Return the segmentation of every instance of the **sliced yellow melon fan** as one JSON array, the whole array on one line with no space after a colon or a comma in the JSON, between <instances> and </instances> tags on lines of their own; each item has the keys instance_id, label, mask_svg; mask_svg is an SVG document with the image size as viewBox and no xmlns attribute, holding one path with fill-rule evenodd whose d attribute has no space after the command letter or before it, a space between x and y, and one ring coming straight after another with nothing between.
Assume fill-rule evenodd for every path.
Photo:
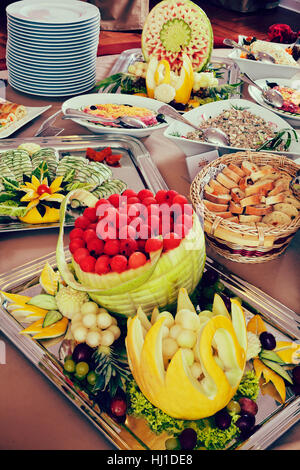
<instances>
[{"instance_id":1,"label":"sliced yellow melon fan","mask_svg":"<svg viewBox=\"0 0 300 470\"><path fill-rule=\"evenodd\" d=\"M192 420L199 419L214 415L218 411L226 406L235 394L243 375L246 362L247 339L246 326L243 310L239 303L232 301L231 315L215 314L211 311L209 316L205 312L197 314L186 290L181 288L178 295L177 312L175 318L168 312L154 312L151 324L144 313L139 309L135 317L128 319L126 345L129 364L134 378L145 397L155 406L174 418Z\"/></svg>"}]
</instances>

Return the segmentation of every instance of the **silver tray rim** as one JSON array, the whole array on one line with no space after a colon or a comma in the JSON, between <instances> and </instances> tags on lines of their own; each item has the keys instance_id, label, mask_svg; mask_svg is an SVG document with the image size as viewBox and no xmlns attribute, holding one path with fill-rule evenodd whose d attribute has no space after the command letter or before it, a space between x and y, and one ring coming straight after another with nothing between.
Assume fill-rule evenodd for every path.
<instances>
[{"instance_id":1,"label":"silver tray rim","mask_svg":"<svg viewBox=\"0 0 300 470\"><path fill-rule=\"evenodd\" d=\"M4 141L0 141L0 152L12 148L16 148L23 143L35 143L45 147L52 147L58 150L62 150L75 149L80 146L88 146L88 144L107 143L121 145L126 148L129 152L134 165L139 169L149 189L156 193L160 189L168 189L166 184L144 144L138 139L131 136L112 134L107 134L99 135L79 135L65 136L43 137L32 137L8 139ZM19 222L9 222L4 229L0 223L0 234L10 232L36 230L55 228L59 228L59 223L42 224L32 225ZM66 221L66 226L74 226L74 220Z\"/></svg>"},{"instance_id":2,"label":"silver tray rim","mask_svg":"<svg viewBox=\"0 0 300 470\"><path fill-rule=\"evenodd\" d=\"M132 433L126 425L121 427L105 414L95 412L90 402L68 384L63 374L58 360L40 343L18 333L22 328L18 322L0 306L0 329L5 335L46 378L67 397L102 434L119 450L150 450L136 435L136 447L132 448L126 443L126 435L132 439ZM293 340L300 341L300 320L298 314L259 289L232 273L213 259L206 257L206 266L210 267L218 272L221 281L234 293L239 296L253 308L259 307L259 312L266 321ZM265 450L274 442L300 420L300 396L294 396L288 398L285 404L280 407L261 423L259 429L249 438L238 446L236 450ZM23 282L31 282L38 277L47 260L52 266L56 266L56 256L54 252L35 260L31 261L6 273L0 275L0 290L14 290L19 284L21 278ZM66 247L65 252L67 257L70 255Z\"/></svg>"}]
</instances>

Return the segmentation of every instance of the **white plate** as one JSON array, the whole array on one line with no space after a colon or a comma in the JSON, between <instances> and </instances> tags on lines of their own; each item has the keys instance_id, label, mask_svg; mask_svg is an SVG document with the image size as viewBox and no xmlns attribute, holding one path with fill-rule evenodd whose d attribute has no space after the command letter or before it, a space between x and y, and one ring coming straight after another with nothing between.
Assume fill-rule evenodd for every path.
<instances>
[{"instance_id":1,"label":"white plate","mask_svg":"<svg viewBox=\"0 0 300 470\"><path fill-rule=\"evenodd\" d=\"M95 19L92 23L82 24L80 26L76 26L72 25L68 27L64 28L59 27L40 27L33 25L30 27L21 23L16 23L8 18L7 25L8 30L29 35L30 34L39 36L39 35L43 36L47 35L50 37L55 37L55 35L62 36L69 35L73 33L78 35L79 34L84 34L92 32L100 27L100 23L99 18Z\"/></svg>"},{"instance_id":2,"label":"white plate","mask_svg":"<svg viewBox=\"0 0 300 470\"><path fill-rule=\"evenodd\" d=\"M95 104L105 104L109 103L116 104L128 104L134 106L144 107L156 112L165 103L149 98L124 94L97 93L93 94L84 95L69 99L63 103L62 108L63 114L67 108L80 109L86 106ZM155 126L142 129L128 129L122 128L104 127L79 119L73 119L73 121L87 128L94 133L107 134L120 134L133 136L139 138L147 136L151 134L155 131L166 127L170 123L161 123Z\"/></svg>"},{"instance_id":3,"label":"white plate","mask_svg":"<svg viewBox=\"0 0 300 470\"><path fill-rule=\"evenodd\" d=\"M21 80L17 80L10 76L9 81L11 85L17 87L24 92L35 93L43 92L41 93L47 93L47 92L60 94L62 92L71 95L75 92L82 91L82 93L85 89L89 89L94 85L96 81L96 77L93 77L80 84L73 83L60 85L54 85L32 84L31 82L28 84Z\"/></svg>"},{"instance_id":4,"label":"white plate","mask_svg":"<svg viewBox=\"0 0 300 470\"><path fill-rule=\"evenodd\" d=\"M88 92L93 89L94 85L94 84L90 85L74 91L70 90L63 91L63 90L52 91L46 90L47 91L42 91L38 89L25 90L24 86L15 84L14 85L10 84L15 90L35 96L50 97L67 97L81 95Z\"/></svg>"},{"instance_id":5,"label":"white plate","mask_svg":"<svg viewBox=\"0 0 300 470\"><path fill-rule=\"evenodd\" d=\"M260 90L255 87L250 85L248 89L250 96L259 104L279 115L287 119L291 119L294 121L300 121L300 114L296 114L285 111L269 105L262 99L262 94ZM285 86L290 87L293 80L289 79L277 78L270 78L257 80L256 79L255 83L263 88L269 89L268 88L266 81L276 83L281 86ZM300 88L297 89L300 91ZM300 81L299 82L300 85Z\"/></svg>"},{"instance_id":6,"label":"white plate","mask_svg":"<svg viewBox=\"0 0 300 470\"><path fill-rule=\"evenodd\" d=\"M97 47L94 47L85 51L78 52L77 54L65 54L65 57L61 56L57 56L39 55L34 56L30 53L25 55L20 51L17 52L13 51L8 47L7 52L7 57L14 60L15 59L24 64L34 64L38 65L40 69L44 69L46 67L53 67L64 65L66 69L71 64L76 64L80 63L87 64L93 61L97 56Z\"/></svg>"},{"instance_id":7,"label":"white plate","mask_svg":"<svg viewBox=\"0 0 300 470\"><path fill-rule=\"evenodd\" d=\"M91 58L80 58L77 60L73 59L67 60L60 62L53 62L47 61L44 63L27 59L22 60L20 57L13 56L9 53L7 53L7 64L13 67L15 66L22 70L27 69L41 74L61 72L61 73L68 72L68 73L91 69L92 67L96 66L96 55Z\"/></svg>"},{"instance_id":8,"label":"white plate","mask_svg":"<svg viewBox=\"0 0 300 470\"><path fill-rule=\"evenodd\" d=\"M63 2L60 0L44 0L41 5L41 0L23 0L18 2L13 3L7 7L7 12L13 17L18 18L22 21L32 24L66 24L79 23L93 18L99 14L98 8L93 5L79 1L71 1Z\"/></svg>"},{"instance_id":9,"label":"white plate","mask_svg":"<svg viewBox=\"0 0 300 470\"><path fill-rule=\"evenodd\" d=\"M240 58L241 51L235 49L230 53L228 57L232 59L239 67L241 71L250 75L254 79L260 79L275 76L279 78L290 78L294 75L299 71L300 71L300 67L294 66L276 64L272 64L264 63L258 61ZM244 36L239 36L239 42L242 46L242 40ZM280 45L283 47L288 47L288 45Z\"/></svg>"},{"instance_id":10,"label":"white plate","mask_svg":"<svg viewBox=\"0 0 300 470\"><path fill-rule=\"evenodd\" d=\"M10 124L9 126L0 131L0 138L2 139L8 137L30 121L42 114L52 106L50 104L49 106L41 107L26 107L27 111L27 115L23 118Z\"/></svg>"},{"instance_id":11,"label":"white plate","mask_svg":"<svg viewBox=\"0 0 300 470\"><path fill-rule=\"evenodd\" d=\"M53 32L62 33L66 33L72 31L82 31L89 28L94 26L95 24L99 24L100 20L100 15L96 16L90 20L78 23L68 24L42 24L25 22L19 19L13 17L7 13L7 22L8 26L13 26L17 29L21 29L25 31L39 32L52 34Z\"/></svg>"},{"instance_id":12,"label":"white plate","mask_svg":"<svg viewBox=\"0 0 300 470\"><path fill-rule=\"evenodd\" d=\"M22 41L27 42L30 48L30 44L38 46L40 45L43 46L51 44L53 46L65 44L70 45L79 45L83 43L83 42L87 44L97 40L99 38L100 30L96 29L93 33L73 35L73 34L63 37L56 35L53 38L46 35L33 37L32 35L25 35L21 33L8 32L8 39L12 39L18 42Z\"/></svg>"},{"instance_id":13,"label":"white plate","mask_svg":"<svg viewBox=\"0 0 300 470\"><path fill-rule=\"evenodd\" d=\"M241 99L230 99L206 104L185 113L185 118L194 124L199 126L202 120L207 120L208 118L217 116L227 109L231 109L232 105L242 107L247 107L248 111L263 118L266 121L276 125L278 130L287 128L294 129L287 122L273 112L258 105L250 101ZM193 155L211 150L218 150L221 155L234 152L242 151L247 149L224 146L220 146L206 142L201 142L194 140L187 139L183 136L194 129L189 126L178 121L173 121L169 127L164 131L164 136L171 140L180 147L187 156ZM293 141L288 152L278 152L272 151L272 153L278 153L290 157L300 154L300 144ZM173 135L177 133L181 136Z\"/></svg>"},{"instance_id":14,"label":"white plate","mask_svg":"<svg viewBox=\"0 0 300 470\"><path fill-rule=\"evenodd\" d=\"M72 75L67 77L63 76L57 76L48 77L50 76L42 77L44 76L38 77L35 75L25 75L24 73L10 70L9 75L10 76L21 82L27 82L34 84L45 84L49 85L53 84L62 85L66 85L72 83L81 83L90 79L96 76L96 71L91 71L88 73L84 73L80 75L75 75L77 76Z\"/></svg>"}]
</instances>

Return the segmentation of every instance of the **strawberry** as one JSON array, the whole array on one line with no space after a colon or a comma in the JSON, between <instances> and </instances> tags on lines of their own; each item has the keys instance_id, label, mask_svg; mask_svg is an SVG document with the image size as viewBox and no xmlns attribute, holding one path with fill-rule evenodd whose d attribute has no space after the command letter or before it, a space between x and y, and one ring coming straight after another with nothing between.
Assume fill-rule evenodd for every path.
<instances>
[{"instance_id":1,"label":"strawberry","mask_svg":"<svg viewBox=\"0 0 300 470\"><path fill-rule=\"evenodd\" d=\"M130 197L137 197L137 193L134 190L130 189L126 189L122 194L122 196L129 198Z\"/></svg>"},{"instance_id":2,"label":"strawberry","mask_svg":"<svg viewBox=\"0 0 300 470\"><path fill-rule=\"evenodd\" d=\"M76 238L72 240L71 240L69 245L69 249L72 254L79 248L81 248L85 247L85 243L83 239L81 238Z\"/></svg>"},{"instance_id":3,"label":"strawberry","mask_svg":"<svg viewBox=\"0 0 300 470\"><path fill-rule=\"evenodd\" d=\"M121 254L128 257L134 252L138 250L138 246L139 246L137 241L133 239L128 239L124 240L121 240L120 243L120 254Z\"/></svg>"},{"instance_id":4,"label":"strawberry","mask_svg":"<svg viewBox=\"0 0 300 470\"><path fill-rule=\"evenodd\" d=\"M123 255L118 254L118 255L113 256L110 262L111 271L120 273L126 270L127 268L127 258Z\"/></svg>"},{"instance_id":5,"label":"strawberry","mask_svg":"<svg viewBox=\"0 0 300 470\"><path fill-rule=\"evenodd\" d=\"M113 256L119 254L120 250L120 241L116 239L114 240L107 240L104 245L104 249L103 250L106 255Z\"/></svg>"},{"instance_id":6,"label":"strawberry","mask_svg":"<svg viewBox=\"0 0 300 470\"><path fill-rule=\"evenodd\" d=\"M103 253L104 246L104 242L98 238L97 237L88 241L87 246L87 248L89 252L92 256L98 256Z\"/></svg>"},{"instance_id":7,"label":"strawberry","mask_svg":"<svg viewBox=\"0 0 300 470\"><path fill-rule=\"evenodd\" d=\"M165 203L166 201L169 205L172 204L174 197L178 195L178 192L174 190L170 190L168 191L167 192L165 198Z\"/></svg>"},{"instance_id":8,"label":"strawberry","mask_svg":"<svg viewBox=\"0 0 300 470\"><path fill-rule=\"evenodd\" d=\"M127 200L127 205L139 203L141 202L139 198L136 196L130 196L132 197L128 197Z\"/></svg>"},{"instance_id":9,"label":"strawberry","mask_svg":"<svg viewBox=\"0 0 300 470\"><path fill-rule=\"evenodd\" d=\"M79 248L74 252L73 257L75 261L75 262L79 264L81 259L82 259L89 255L89 252L87 248Z\"/></svg>"},{"instance_id":10,"label":"strawberry","mask_svg":"<svg viewBox=\"0 0 300 470\"><path fill-rule=\"evenodd\" d=\"M75 238L83 238L84 232L84 230L80 228L75 228L72 230L71 231L69 235L70 240L74 239Z\"/></svg>"},{"instance_id":11,"label":"strawberry","mask_svg":"<svg viewBox=\"0 0 300 470\"><path fill-rule=\"evenodd\" d=\"M163 244L163 241L160 239L155 238L151 238L147 240L145 244L145 252L149 253L152 252L156 251L162 248Z\"/></svg>"},{"instance_id":12,"label":"strawberry","mask_svg":"<svg viewBox=\"0 0 300 470\"><path fill-rule=\"evenodd\" d=\"M146 198L150 197L152 198L154 197L153 193L150 190L146 189L142 189L144 190L140 190L137 195L140 200L142 201Z\"/></svg>"},{"instance_id":13,"label":"strawberry","mask_svg":"<svg viewBox=\"0 0 300 470\"><path fill-rule=\"evenodd\" d=\"M178 204L183 205L188 204L188 201L186 197L182 195L179 194L175 195L175 196L172 201L173 204Z\"/></svg>"},{"instance_id":14,"label":"strawberry","mask_svg":"<svg viewBox=\"0 0 300 470\"><path fill-rule=\"evenodd\" d=\"M81 270L85 272L95 272L95 266L96 260L93 256L89 255L82 259L81 258L80 264L79 262Z\"/></svg>"},{"instance_id":15,"label":"strawberry","mask_svg":"<svg viewBox=\"0 0 300 470\"><path fill-rule=\"evenodd\" d=\"M157 202L155 198L153 197L147 197L142 200L144 201L142 201L145 206L156 205L157 205Z\"/></svg>"},{"instance_id":16,"label":"strawberry","mask_svg":"<svg viewBox=\"0 0 300 470\"><path fill-rule=\"evenodd\" d=\"M88 207L84 210L83 215L84 216L92 223L97 221L96 208L94 207Z\"/></svg>"},{"instance_id":17,"label":"strawberry","mask_svg":"<svg viewBox=\"0 0 300 470\"><path fill-rule=\"evenodd\" d=\"M180 236L176 233L172 232L169 232L169 233L165 235L163 241L163 245L164 251L167 251L175 248L178 247L181 241L181 240Z\"/></svg>"},{"instance_id":18,"label":"strawberry","mask_svg":"<svg viewBox=\"0 0 300 470\"><path fill-rule=\"evenodd\" d=\"M92 238L97 238L96 231L90 228L89 228L84 231L83 239L86 244L90 241L88 240L94 239Z\"/></svg>"},{"instance_id":19,"label":"strawberry","mask_svg":"<svg viewBox=\"0 0 300 470\"><path fill-rule=\"evenodd\" d=\"M108 197L108 201L116 208L118 208L122 203L122 196L119 194L113 194Z\"/></svg>"},{"instance_id":20,"label":"strawberry","mask_svg":"<svg viewBox=\"0 0 300 470\"><path fill-rule=\"evenodd\" d=\"M95 273L99 274L99 275L103 274L107 274L110 270L110 257L107 255L102 255L96 260L95 267Z\"/></svg>"},{"instance_id":21,"label":"strawberry","mask_svg":"<svg viewBox=\"0 0 300 470\"><path fill-rule=\"evenodd\" d=\"M79 216L75 221L75 228L82 228L80 229L85 230L88 226L90 224L90 220L84 216Z\"/></svg>"},{"instance_id":22,"label":"strawberry","mask_svg":"<svg viewBox=\"0 0 300 470\"><path fill-rule=\"evenodd\" d=\"M107 207L112 205L110 203L107 199L100 199L95 205L96 213L99 218L99 216L102 212L103 214L103 211L99 212L98 209L100 207L103 205Z\"/></svg>"},{"instance_id":23,"label":"strawberry","mask_svg":"<svg viewBox=\"0 0 300 470\"><path fill-rule=\"evenodd\" d=\"M130 269L135 269L139 267L144 265L146 263L147 259L146 255L143 253L138 251L131 254L128 261L128 265Z\"/></svg>"}]
</instances>

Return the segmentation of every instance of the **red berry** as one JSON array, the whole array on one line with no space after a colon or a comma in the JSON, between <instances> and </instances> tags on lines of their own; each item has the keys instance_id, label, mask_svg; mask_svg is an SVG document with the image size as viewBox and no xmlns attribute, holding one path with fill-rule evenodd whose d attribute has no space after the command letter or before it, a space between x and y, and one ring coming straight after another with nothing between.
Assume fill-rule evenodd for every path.
<instances>
[{"instance_id":1,"label":"red berry","mask_svg":"<svg viewBox=\"0 0 300 470\"><path fill-rule=\"evenodd\" d=\"M114 240L107 240L104 245L104 250L103 248L104 253L110 256L112 256L117 255L120 251L120 241L116 239Z\"/></svg>"},{"instance_id":2,"label":"red berry","mask_svg":"<svg viewBox=\"0 0 300 470\"><path fill-rule=\"evenodd\" d=\"M83 239L81 238L76 238L72 240L71 240L69 245L69 249L72 254L79 248L81 248L85 247L85 243Z\"/></svg>"},{"instance_id":3,"label":"red berry","mask_svg":"<svg viewBox=\"0 0 300 470\"><path fill-rule=\"evenodd\" d=\"M80 228L75 228L72 230L71 231L69 235L70 240L74 239L75 238L83 238L84 232L84 230Z\"/></svg>"},{"instance_id":4,"label":"red berry","mask_svg":"<svg viewBox=\"0 0 300 470\"><path fill-rule=\"evenodd\" d=\"M157 202L155 198L153 197L147 197L142 201L145 206L156 205L157 205Z\"/></svg>"},{"instance_id":5,"label":"red berry","mask_svg":"<svg viewBox=\"0 0 300 470\"><path fill-rule=\"evenodd\" d=\"M82 259L88 256L89 256L89 252L87 248L79 248L74 252L73 257L75 261L75 262L79 264Z\"/></svg>"},{"instance_id":6,"label":"red berry","mask_svg":"<svg viewBox=\"0 0 300 470\"><path fill-rule=\"evenodd\" d=\"M188 201L186 197L182 195L178 194L176 195L175 195L172 201L173 204L178 204L183 205L188 204Z\"/></svg>"},{"instance_id":7,"label":"red berry","mask_svg":"<svg viewBox=\"0 0 300 470\"><path fill-rule=\"evenodd\" d=\"M139 239L138 241L137 239L138 247L138 251L144 251L146 242L145 238L143 241L143 239Z\"/></svg>"},{"instance_id":8,"label":"red berry","mask_svg":"<svg viewBox=\"0 0 300 470\"><path fill-rule=\"evenodd\" d=\"M121 240L120 243L120 254L121 254L128 257L134 252L138 250L138 243L136 240L132 239L127 239L125 240Z\"/></svg>"},{"instance_id":9,"label":"red berry","mask_svg":"<svg viewBox=\"0 0 300 470\"><path fill-rule=\"evenodd\" d=\"M85 272L93 272L95 271L95 267L96 259L92 256L89 255L82 259L81 258L80 264L79 262L81 270Z\"/></svg>"},{"instance_id":10,"label":"red berry","mask_svg":"<svg viewBox=\"0 0 300 470\"><path fill-rule=\"evenodd\" d=\"M171 232L167 234L166 234L163 241L163 246L165 251L167 251L175 248L178 247L181 241L181 240L180 236L177 233Z\"/></svg>"},{"instance_id":11,"label":"red berry","mask_svg":"<svg viewBox=\"0 0 300 470\"><path fill-rule=\"evenodd\" d=\"M90 228L89 228L84 231L83 239L87 244L91 239L96 238L97 238L96 231Z\"/></svg>"},{"instance_id":12,"label":"red berry","mask_svg":"<svg viewBox=\"0 0 300 470\"><path fill-rule=\"evenodd\" d=\"M128 197L127 201L127 205L139 203L141 202L139 198L136 196L130 196L132 197Z\"/></svg>"},{"instance_id":13,"label":"red berry","mask_svg":"<svg viewBox=\"0 0 300 470\"><path fill-rule=\"evenodd\" d=\"M104 205L110 205L109 201L106 199L101 199L95 204L95 208L96 210L99 206Z\"/></svg>"},{"instance_id":14,"label":"red berry","mask_svg":"<svg viewBox=\"0 0 300 470\"><path fill-rule=\"evenodd\" d=\"M37 188L37 192L40 196L41 195L45 193L51 194L51 190L50 187L44 184L42 184Z\"/></svg>"},{"instance_id":15,"label":"red berry","mask_svg":"<svg viewBox=\"0 0 300 470\"><path fill-rule=\"evenodd\" d=\"M134 190L130 189L126 189L122 194L122 196L129 198L130 197L137 197L137 193Z\"/></svg>"},{"instance_id":16,"label":"red berry","mask_svg":"<svg viewBox=\"0 0 300 470\"><path fill-rule=\"evenodd\" d=\"M159 204L164 203L166 202L166 198L167 192L166 190L160 190L156 193L155 198L156 200Z\"/></svg>"},{"instance_id":17,"label":"red berry","mask_svg":"<svg viewBox=\"0 0 300 470\"><path fill-rule=\"evenodd\" d=\"M88 227L88 229L91 229L95 231L96 233L97 222L93 223L90 223Z\"/></svg>"},{"instance_id":18,"label":"red berry","mask_svg":"<svg viewBox=\"0 0 300 470\"><path fill-rule=\"evenodd\" d=\"M79 216L75 221L75 228L80 228L84 230L87 228L90 223L90 220L84 216Z\"/></svg>"},{"instance_id":19,"label":"red berry","mask_svg":"<svg viewBox=\"0 0 300 470\"><path fill-rule=\"evenodd\" d=\"M137 195L140 200L142 201L146 198L150 197L152 198L154 197L153 193L149 190L148 189L144 189L140 191L139 191Z\"/></svg>"},{"instance_id":20,"label":"red berry","mask_svg":"<svg viewBox=\"0 0 300 470\"><path fill-rule=\"evenodd\" d=\"M96 257L103 253L104 246L104 242L98 238L97 237L92 239L87 243L87 248L91 255Z\"/></svg>"},{"instance_id":21,"label":"red berry","mask_svg":"<svg viewBox=\"0 0 300 470\"><path fill-rule=\"evenodd\" d=\"M96 261L95 268L95 272L100 275L103 274L107 274L110 270L110 257L106 255L101 255Z\"/></svg>"},{"instance_id":22,"label":"red berry","mask_svg":"<svg viewBox=\"0 0 300 470\"><path fill-rule=\"evenodd\" d=\"M151 232L151 236L159 235L160 224L160 220L159 216L155 215L153 215L150 217L149 224Z\"/></svg>"},{"instance_id":23,"label":"red berry","mask_svg":"<svg viewBox=\"0 0 300 470\"><path fill-rule=\"evenodd\" d=\"M89 219L90 223L91 221L92 223L97 221L96 208L94 207L88 207L84 210L83 215L84 216Z\"/></svg>"},{"instance_id":24,"label":"red berry","mask_svg":"<svg viewBox=\"0 0 300 470\"><path fill-rule=\"evenodd\" d=\"M169 203L167 204L172 204L173 202L174 197L178 195L178 192L174 190L171 190L167 191L165 198L165 202Z\"/></svg>"},{"instance_id":25,"label":"red berry","mask_svg":"<svg viewBox=\"0 0 300 470\"><path fill-rule=\"evenodd\" d=\"M112 195L108 197L108 201L116 208L118 208L122 203L122 196L119 194L112 194ZM124 198L123 199L124 201Z\"/></svg>"},{"instance_id":26,"label":"red berry","mask_svg":"<svg viewBox=\"0 0 300 470\"><path fill-rule=\"evenodd\" d=\"M158 203L156 204L151 204L147 206L146 206L148 214L148 217L151 217L152 215L159 216L160 212L160 207Z\"/></svg>"},{"instance_id":27,"label":"red berry","mask_svg":"<svg viewBox=\"0 0 300 470\"><path fill-rule=\"evenodd\" d=\"M163 241L160 239L155 238L151 238L147 240L145 244L145 250L147 253L154 252L161 249L163 245Z\"/></svg>"},{"instance_id":28,"label":"red berry","mask_svg":"<svg viewBox=\"0 0 300 470\"><path fill-rule=\"evenodd\" d=\"M127 406L126 401L125 399L116 397L112 399L110 406L111 414L117 417L125 416L124 415L126 414Z\"/></svg>"},{"instance_id":29,"label":"red berry","mask_svg":"<svg viewBox=\"0 0 300 470\"><path fill-rule=\"evenodd\" d=\"M147 259L144 253L140 252L135 252L129 256L128 265L130 269L135 269L139 267L144 265L146 263Z\"/></svg>"},{"instance_id":30,"label":"red berry","mask_svg":"<svg viewBox=\"0 0 300 470\"><path fill-rule=\"evenodd\" d=\"M134 227L130 225L128 225L119 228L119 239L126 239L130 238L135 239L137 235L136 231Z\"/></svg>"},{"instance_id":31,"label":"red berry","mask_svg":"<svg viewBox=\"0 0 300 470\"><path fill-rule=\"evenodd\" d=\"M117 237L117 232L116 227L112 225L104 218L98 222L96 230L97 237L103 240L114 239L118 238Z\"/></svg>"},{"instance_id":32,"label":"red berry","mask_svg":"<svg viewBox=\"0 0 300 470\"><path fill-rule=\"evenodd\" d=\"M111 271L120 273L125 271L127 268L127 258L123 255L119 254L114 256L111 258L110 262Z\"/></svg>"}]
</instances>

